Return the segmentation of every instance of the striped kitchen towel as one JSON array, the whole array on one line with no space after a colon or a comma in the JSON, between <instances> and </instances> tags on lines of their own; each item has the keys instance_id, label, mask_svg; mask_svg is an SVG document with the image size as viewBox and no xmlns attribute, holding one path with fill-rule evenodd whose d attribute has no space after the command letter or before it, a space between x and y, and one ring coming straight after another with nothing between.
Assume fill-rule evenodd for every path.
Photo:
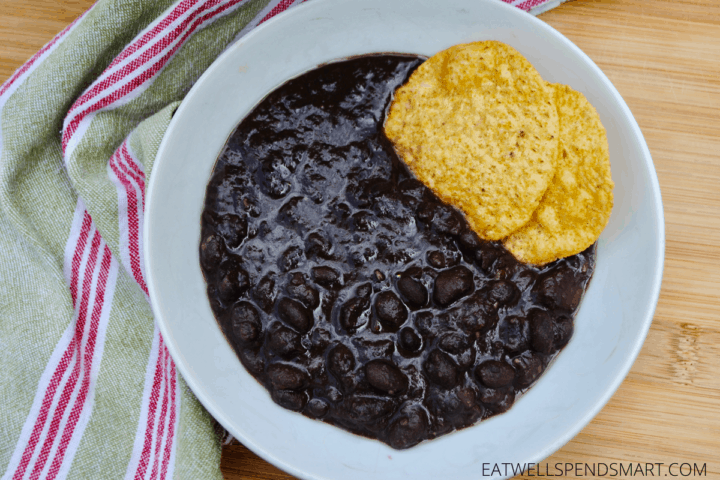
<instances>
[{"instance_id":1,"label":"striped kitchen towel","mask_svg":"<svg viewBox=\"0 0 720 480\"><path fill-rule=\"evenodd\" d=\"M21 67L0 89L0 372L0 470L3 479L220 479L220 444L212 419L194 397L178 373L152 317L148 299L142 251L145 191L159 144L177 106L200 75L228 45L249 30L303 0L100 0ZM503 0L533 13L559 0Z\"/></svg>"}]
</instances>

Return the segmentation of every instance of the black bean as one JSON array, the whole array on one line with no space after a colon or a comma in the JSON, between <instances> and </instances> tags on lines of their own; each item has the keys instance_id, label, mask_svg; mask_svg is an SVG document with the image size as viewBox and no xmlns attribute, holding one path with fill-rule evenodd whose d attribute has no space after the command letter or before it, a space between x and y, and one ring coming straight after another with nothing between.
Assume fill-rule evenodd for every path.
<instances>
[{"instance_id":1,"label":"black bean","mask_svg":"<svg viewBox=\"0 0 720 480\"><path fill-rule=\"evenodd\" d=\"M477 235L471 228L466 228L460 233L459 240L462 247L469 251L474 251L481 246L482 242Z\"/></svg>"},{"instance_id":2,"label":"black bean","mask_svg":"<svg viewBox=\"0 0 720 480\"><path fill-rule=\"evenodd\" d=\"M500 389L487 389L481 397L481 401L487 405L489 410L494 414L502 413L508 410L514 403L516 395L515 390L511 387L505 387Z\"/></svg>"},{"instance_id":3,"label":"black bean","mask_svg":"<svg viewBox=\"0 0 720 480\"><path fill-rule=\"evenodd\" d=\"M294 196L286 201L279 210L276 218L279 225L304 236L308 230L316 227L316 224L310 219L305 219L302 213L306 207L311 201L302 196Z\"/></svg>"},{"instance_id":4,"label":"black bean","mask_svg":"<svg viewBox=\"0 0 720 480\"><path fill-rule=\"evenodd\" d=\"M465 299L457 308L450 311L457 325L464 331L469 334L473 334L492 327L498 320L497 309L493 304L488 303L488 300L478 292Z\"/></svg>"},{"instance_id":5,"label":"black bean","mask_svg":"<svg viewBox=\"0 0 720 480\"><path fill-rule=\"evenodd\" d=\"M394 363L388 360L376 359L368 362L365 366L365 375L368 382L373 387L384 393L394 396L400 395L406 391L408 387L408 379Z\"/></svg>"},{"instance_id":6,"label":"black bean","mask_svg":"<svg viewBox=\"0 0 720 480\"><path fill-rule=\"evenodd\" d=\"M412 447L421 441L425 436L429 424L426 412L421 408L417 407L411 409L396 418L390 425L388 431L388 442L391 447L398 449L404 449Z\"/></svg>"},{"instance_id":7,"label":"black bean","mask_svg":"<svg viewBox=\"0 0 720 480\"><path fill-rule=\"evenodd\" d=\"M360 231L367 232L374 230L377 226L378 222L374 214L365 211L361 211L353 215L352 219L356 229Z\"/></svg>"},{"instance_id":8,"label":"black bean","mask_svg":"<svg viewBox=\"0 0 720 480\"><path fill-rule=\"evenodd\" d=\"M244 348L239 350L238 351L238 355L242 363L250 373L257 377L261 376L264 372L265 366L265 357L261 348Z\"/></svg>"},{"instance_id":9,"label":"black bean","mask_svg":"<svg viewBox=\"0 0 720 480\"><path fill-rule=\"evenodd\" d=\"M437 203L431 200L432 201L424 201L419 204L417 210L417 217L424 222L431 222L434 216Z\"/></svg>"},{"instance_id":10,"label":"black bean","mask_svg":"<svg viewBox=\"0 0 720 480\"><path fill-rule=\"evenodd\" d=\"M406 328L401 329L398 335L398 346L406 352L410 353L414 353L419 351L422 347L422 338L417 334L413 328L409 327L404 327Z\"/></svg>"},{"instance_id":11,"label":"black bean","mask_svg":"<svg viewBox=\"0 0 720 480\"><path fill-rule=\"evenodd\" d=\"M200 257L202 266L207 270L209 270L218 265L222 259L225 248L222 239L215 235L210 235L204 239L200 247Z\"/></svg>"},{"instance_id":12,"label":"black bean","mask_svg":"<svg viewBox=\"0 0 720 480\"><path fill-rule=\"evenodd\" d=\"M371 422L377 420L382 417L388 416L392 412L394 405L393 401L386 398L382 398L363 396L350 396L343 401L344 410L348 412L349 416L356 421L367 422Z\"/></svg>"},{"instance_id":13,"label":"black bean","mask_svg":"<svg viewBox=\"0 0 720 480\"><path fill-rule=\"evenodd\" d=\"M408 311L406 307L394 293L390 291L383 291L376 296L375 303L375 312L383 327L387 331L397 331L402 324L408 319Z\"/></svg>"},{"instance_id":14,"label":"black bean","mask_svg":"<svg viewBox=\"0 0 720 480\"><path fill-rule=\"evenodd\" d=\"M233 335L243 343L250 343L259 339L262 331L262 323L259 314L253 305L247 302L239 302L232 307L230 318Z\"/></svg>"},{"instance_id":15,"label":"black bean","mask_svg":"<svg viewBox=\"0 0 720 480\"><path fill-rule=\"evenodd\" d=\"M312 347L315 351L319 352L323 351L327 348L331 341L331 334L326 330L322 328L317 328L313 330L311 340Z\"/></svg>"},{"instance_id":16,"label":"black bean","mask_svg":"<svg viewBox=\"0 0 720 480\"><path fill-rule=\"evenodd\" d=\"M432 225L438 232L453 235L457 235L461 233L464 223L460 214L452 207L448 205L440 204L435 207L434 213L433 211Z\"/></svg>"},{"instance_id":17,"label":"black bean","mask_svg":"<svg viewBox=\"0 0 720 480\"><path fill-rule=\"evenodd\" d=\"M274 390L272 393L272 399L279 405L292 411L300 411L304 409L309 397L305 391L281 390Z\"/></svg>"},{"instance_id":18,"label":"black bean","mask_svg":"<svg viewBox=\"0 0 720 480\"><path fill-rule=\"evenodd\" d=\"M315 256L326 259L331 259L332 244L328 238L319 232L314 232L307 236L305 243L305 252L309 259Z\"/></svg>"},{"instance_id":19,"label":"black bean","mask_svg":"<svg viewBox=\"0 0 720 480\"><path fill-rule=\"evenodd\" d=\"M498 257L493 266L494 274L495 278L504 279L509 279L514 276L516 272L520 269L520 266L511 254L503 251Z\"/></svg>"},{"instance_id":20,"label":"black bean","mask_svg":"<svg viewBox=\"0 0 720 480\"><path fill-rule=\"evenodd\" d=\"M459 368L464 371L472 367L475 363L476 356L476 352L475 348L471 344L469 346L455 355L456 360Z\"/></svg>"},{"instance_id":21,"label":"black bean","mask_svg":"<svg viewBox=\"0 0 720 480\"><path fill-rule=\"evenodd\" d=\"M342 401L343 397L343 393L339 390L333 386L329 386L326 391L327 398L332 402L335 403Z\"/></svg>"},{"instance_id":22,"label":"black bean","mask_svg":"<svg viewBox=\"0 0 720 480\"><path fill-rule=\"evenodd\" d=\"M307 307L311 309L314 309L318 307L320 303L320 296L318 290L308 285L303 275L299 273L291 275L291 280L287 286L287 290L290 295L301 302Z\"/></svg>"},{"instance_id":23,"label":"black bean","mask_svg":"<svg viewBox=\"0 0 720 480\"><path fill-rule=\"evenodd\" d=\"M314 323L313 315L311 311L310 311L300 303L284 296L278 303L278 317L299 332L304 333L308 332L312 327Z\"/></svg>"},{"instance_id":24,"label":"black bean","mask_svg":"<svg viewBox=\"0 0 720 480\"><path fill-rule=\"evenodd\" d=\"M461 252L457 251L445 251L445 259L446 267L451 267L456 265L460 263L463 259Z\"/></svg>"},{"instance_id":25,"label":"black bean","mask_svg":"<svg viewBox=\"0 0 720 480\"><path fill-rule=\"evenodd\" d=\"M292 189L292 184L284 177L283 173L277 170L270 170L265 173L263 180L260 184L264 192L273 199L278 199L283 197L289 193Z\"/></svg>"},{"instance_id":26,"label":"black bean","mask_svg":"<svg viewBox=\"0 0 720 480\"><path fill-rule=\"evenodd\" d=\"M507 388L501 389L486 388L482 389L481 388L480 401L486 404L492 404L500 402L504 398Z\"/></svg>"},{"instance_id":27,"label":"black bean","mask_svg":"<svg viewBox=\"0 0 720 480\"><path fill-rule=\"evenodd\" d=\"M439 251L435 250L429 252L427 256L428 263L433 267L439 269L445 268L447 266L445 257L443 253Z\"/></svg>"},{"instance_id":28,"label":"black bean","mask_svg":"<svg viewBox=\"0 0 720 480\"><path fill-rule=\"evenodd\" d=\"M245 270L237 266L233 266L223 277L221 281L218 283L217 292L221 299L227 302L231 302L238 299L241 295L249 289L250 285L249 275Z\"/></svg>"},{"instance_id":29,"label":"black bean","mask_svg":"<svg viewBox=\"0 0 720 480\"><path fill-rule=\"evenodd\" d=\"M431 390L431 394L426 398L425 402L431 414L437 418L449 417L453 417L461 413L464 408L463 402L458 397L455 390L444 391L442 390Z\"/></svg>"},{"instance_id":30,"label":"black bean","mask_svg":"<svg viewBox=\"0 0 720 480\"><path fill-rule=\"evenodd\" d=\"M472 292L474 288L473 275L471 271L465 267L458 266L444 271L436 277L433 295L433 299L438 305L447 306Z\"/></svg>"},{"instance_id":31,"label":"black bean","mask_svg":"<svg viewBox=\"0 0 720 480\"><path fill-rule=\"evenodd\" d=\"M563 348L569 341L572 336L574 330L573 319L567 316L560 316L555 320L554 327L554 348L557 349Z\"/></svg>"},{"instance_id":32,"label":"black bean","mask_svg":"<svg viewBox=\"0 0 720 480\"><path fill-rule=\"evenodd\" d=\"M272 272L261 279L253 290L253 296L259 305L264 311L269 312L272 308L274 304L276 296L275 281Z\"/></svg>"},{"instance_id":33,"label":"black bean","mask_svg":"<svg viewBox=\"0 0 720 480\"><path fill-rule=\"evenodd\" d=\"M356 268L360 268L379 256L379 254L387 255L387 253L383 253L383 245L378 246L378 244L358 244L358 245L351 247L348 254L347 261Z\"/></svg>"},{"instance_id":34,"label":"black bean","mask_svg":"<svg viewBox=\"0 0 720 480\"><path fill-rule=\"evenodd\" d=\"M583 285L576 280L574 272L570 269L566 267L560 267L551 270L543 274L536 285L537 293L540 300L543 304L549 308L558 308L571 312L575 310L579 304L583 293Z\"/></svg>"},{"instance_id":35,"label":"black bean","mask_svg":"<svg viewBox=\"0 0 720 480\"><path fill-rule=\"evenodd\" d=\"M512 366L506 362L495 360L488 360L477 366L475 370L475 375L486 387L495 388L503 387L512 383L515 376L515 372Z\"/></svg>"},{"instance_id":36,"label":"black bean","mask_svg":"<svg viewBox=\"0 0 720 480\"><path fill-rule=\"evenodd\" d=\"M283 252L279 259L277 263L279 269L283 272L287 272L297 267L304 262L305 258L302 249L298 246L291 246Z\"/></svg>"},{"instance_id":37,"label":"black bean","mask_svg":"<svg viewBox=\"0 0 720 480\"><path fill-rule=\"evenodd\" d=\"M399 185L399 189L402 193L402 194L410 197L418 202L422 200L424 196L428 193L428 189L423 183L418 180L414 178L409 178L402 181Z\"/></svg>"},{"instance_id":38,"label":"black bean","mask_svg":"<svg viewBox=\"0 0 720 480\"><path fill-rule=\"evenodd\" d=\"M503 398L498 402L494 405L492 409L494 413L503 413L510 409L510 408L514 403L516 396L516 392L512 389L507 389L504 393Z\"/></svg>"},{"instance_id":39,"label":"black bean","mask_svg":"<svg viewBox=\"0 0 720 480\"><path fill-rule=\"evenodd\" d=\"M363 314L369 310L370 304L369 299L360 297L354 297L343 304L340 310L339 321L342 328L349 332L353 332L360 327L367 323L367 316Z\"/></svg>"},{"instance_id":40,"label":"black bean","mask_svg":"<svg viewBox=\"0 0 720 480\"><path fill-rule=\"evenodd\" d=\"M433 333L434 329L434 315L430 312L420 312L415 315L414 323L418 330L422 335L429 336Z\"/></svg>"},{"instance_id":41,"label":"black bean","mask_svg":"<svg viewBox=\"0 0 720 480\"><path fill-rule=\"evenodd\" d=\"M248 232L248 226L246 217L242 217L232 214L227 214L219 216L216 228L217 232L222 236L225 241L225 244L230 248L237 248L246 237Z\"/></svg>"},{"instance_id":42,"label":"black bean","mask_svg":"<svg viewBox=\"0 0 720 480\"><path fill-rule=\"evenodd\" d=\"M212 310L216 317L221 317L225 309L224 306L219 297L216 286L211 283L207 287L207 293L209 302Z\"/></svg>"},{"instance_id":43,"label":"black bean","mask_svg":"<svg viewBox=\"0 0 720 480\"><path fill-rule=\"evenodd\" d=\"M515 284L507 280L497 280L489 283L487 287L487 299L492 304L496 304L499 306L510 306L515 304L520 297L520 291L515 285Z\"/></svg>"},{"instance_id":44,"label":"black bean","mask_svg":"<svg viewBox=\"0 0 720 480\"><path fill-rule=\"evenodd\" d=\"M542 373L544 371L545 367L542 357L538 354L533 352L525 352L524 354L512 359L512 364L516 372L515 385L519 388L525 388L533 384Z\"/></svg>"},{"instance_id":45,"label":"black bean","mask_svg":"<svg viewBox=\"0 0 720 480\"><path fill-rule=\"evenodd\" d=\"M329 411L329 406L327 402L321 399L315 398L308 402L305 411L312 417L317 418L321 418L325 416Z\"/></svg>"},{"instance_id":46,"label":"black bean","mask_svg":"<svg viewBox=\"0 0 720 480\"><path fill-rule=\"evenodd\" d=\"M273 388L277 390L296 390L305 387L308 381L308 377L306 373L294 366L282 363L274 363L276 364L269 365L266 372Z\"/></svg>"},{"instance_id":47,"label":"black bean","mask_svg":"<svg viewBox=\"0 0 720 480\"><path fill-rule=\"evenodd\" d=\"M328 370L338 378L344 377L355 369L355 358L350 348L343 344L336 344L328 353L327 362Z\"/></svg>"},{"instance_id":48,"label":"black bean","mask_svg":"<svg viewBox=\"0 0 720 480\"><path fill-rule=\"evenodd\" d=\"M428 378L434 383L446 389L452 388L458 383L459 377L458 367L454 360L446 353L439 350L434 350L429 353L427 360L423 363L423 368Z\"/></svg>"},{"instance_id":49,"label":"black bean","mask_svg":"<svg viewBox=\"0 0 720 480\"><path fill-rule=\"evenodd\" d=\"M475 262L480 267L483 272L488 273L490 272L501 253L493 244L487 243L483 243L475 252Z\"/></svg>"},{"instance_id":50,"label":"black bean","mask_svg":"<svg viewBox=\"0 0 720 480\"><path fill-rule=\"evenodd\" d=\"M330 267L324 266L314 267L311 271L313 280L319 285L329 289L337 289L341 287L341 277L338 272Z\"/></svg>"},{"instance_id":51,"label":"black bean","mask_svg":"<svg viewBox=\"0 0 720 480\"><path fill-rule=\"evenodd\" d=\"M421 282L407 275L401 275L401 276L397 283L398 290L404 301L412 308L421 308L427 303L428 295L427 289L425 287Z\"/></svg>"},{"instance_id":52,"label":"black bean","mask_svg":"<svg viewBox=\"0 0 720 480\"><path fill-rule=\"evenodd\" d=\"M540 310L534 310L529 313L531 345L534 350L541 353L550 354L554 349L554 324L547 312Z\"/></svg>"},{"instance_id":53,"label":"black bean","mask_svg":"<svg viewBox=\"0 0 720 480\"><path fill-rule=\"evenodd\" d=\"M288 360L300 354L303 350L301 343L301 337L297 332L276 322L268 327L267 347L270 351Z\"/></svg>"},{"instance_id":54,"label":"black bean","mask_svg":"<svg viewBox=\"0 0 720 480\"><path fill-rule=\"evenodd\" d=\"M457 397L463 405L464 407L469 409L474 407L476 404L476 398L477 396L475 391L471 388L464 387L466 388L459 388L456 393Z\"/></svg>"},{"instance_id":55,"label":"black bean","mask_svg":"<svg viewBox=\"0 0 720 480\"><path fill-rule=\"evenodd\" d=\"M508 316L499 322L498 327L498 333L500 340L504 343L505 349L512 353L520 352L528 349L530 345L529 338L529 326L526 317Z\"/></svg>"},{"instance_id":56,"label":"black bean","mask_svg":"<svg viewBox=\"0 0 720 480\"><path fill-rule=\"evenodd\" d=\"M443 350L450 353L454 354L458 354L464 350L468 348L469 344L466 336L460 333L456 332L452 333L449 333L443 336L440 340L438 346Z\"/></svg>"}]
</instances>

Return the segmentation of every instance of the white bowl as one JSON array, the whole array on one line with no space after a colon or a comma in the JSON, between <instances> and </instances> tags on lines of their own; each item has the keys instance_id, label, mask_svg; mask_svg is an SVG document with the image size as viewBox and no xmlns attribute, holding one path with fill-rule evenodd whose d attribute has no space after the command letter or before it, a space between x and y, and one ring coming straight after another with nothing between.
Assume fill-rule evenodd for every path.
<instances>
[{"instance_id":1,"label":"white bowl","mask_svg":"<svg viewBox=\"0 0 720 480\"><path fill-rule=\"evenodd\" d=\"M621 383L638 354L651 322L660 289L664 252L664 220L659 185L645 141L625 102L599 68L569 40L538 19L496 0L354 0L312 0L260 26L223 54L204 74L179 107L162 142L150 180L145 225L145 252L150 296L157 321L171 353L186 382L209 412L248 448L290 474L307 479L476 479L490 472L494 463L538 463L566 443L595 416ZM607 130L616 200L610 221L599 241L597 267L576 319L574 337L533 388L507 412L476 425L402 451L281 408L272 402L266 390L246 372L220 331L210 309L199 264L200 220L206 185L219 152L236 125L267 93L288 79L327 61L369 52L403 52L429 55L455 44L488 39L503 41L521 51L547 81L565 83L584 93L598 111ZM508 478L501 466L493 478Z\"/></svg>"}]
</instances>

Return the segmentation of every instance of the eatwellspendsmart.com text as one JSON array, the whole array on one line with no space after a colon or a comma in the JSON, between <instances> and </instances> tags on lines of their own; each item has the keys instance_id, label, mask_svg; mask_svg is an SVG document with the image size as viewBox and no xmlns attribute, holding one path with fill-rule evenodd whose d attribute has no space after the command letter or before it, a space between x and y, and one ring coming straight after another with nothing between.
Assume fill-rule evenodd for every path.
<instances>
[{"instance_id":1,"label":"eatwellspendsmart.com text","mask_svg":"<svg viewBox=\"0 0 720 480\"><path fill-rule=\"evenodd\" d=\"M705 462L701 464L685 462L659 463L631 462L616 462L608 463L599 462L595 463L504 463L482 463L482 477L492 477L498 475L524 475L528 477L566 477L570 476L591 478L614 477L707 477L707 466Z\"/></svg>"}]
</instances>

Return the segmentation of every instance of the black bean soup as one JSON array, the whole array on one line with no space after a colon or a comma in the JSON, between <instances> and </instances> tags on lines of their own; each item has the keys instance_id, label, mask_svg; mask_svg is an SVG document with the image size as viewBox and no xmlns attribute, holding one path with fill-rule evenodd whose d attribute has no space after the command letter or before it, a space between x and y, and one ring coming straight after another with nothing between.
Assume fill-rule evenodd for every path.
<instances>
[{"instance_id":1,"label":"black bean soup","mask_svg":"<svg viewBox=\"0 0 720 480\"><path fill-rule=\"evenodd\" d=\"M538 268L520 263L497 243L480 241L457 210L443 203L410 174L383 133L383 122L394 91L424 59L408 55L369 55L323 66L285 83L261 102L233 133L218 160L206 192L200 256L212 309L223 331L247 370L270 391L273 401L284 407L402 449L508 410L518 396L529 388L573 334L573 315L594 269L594 246L577 255Z\"/></svg>"}]
</instances>

